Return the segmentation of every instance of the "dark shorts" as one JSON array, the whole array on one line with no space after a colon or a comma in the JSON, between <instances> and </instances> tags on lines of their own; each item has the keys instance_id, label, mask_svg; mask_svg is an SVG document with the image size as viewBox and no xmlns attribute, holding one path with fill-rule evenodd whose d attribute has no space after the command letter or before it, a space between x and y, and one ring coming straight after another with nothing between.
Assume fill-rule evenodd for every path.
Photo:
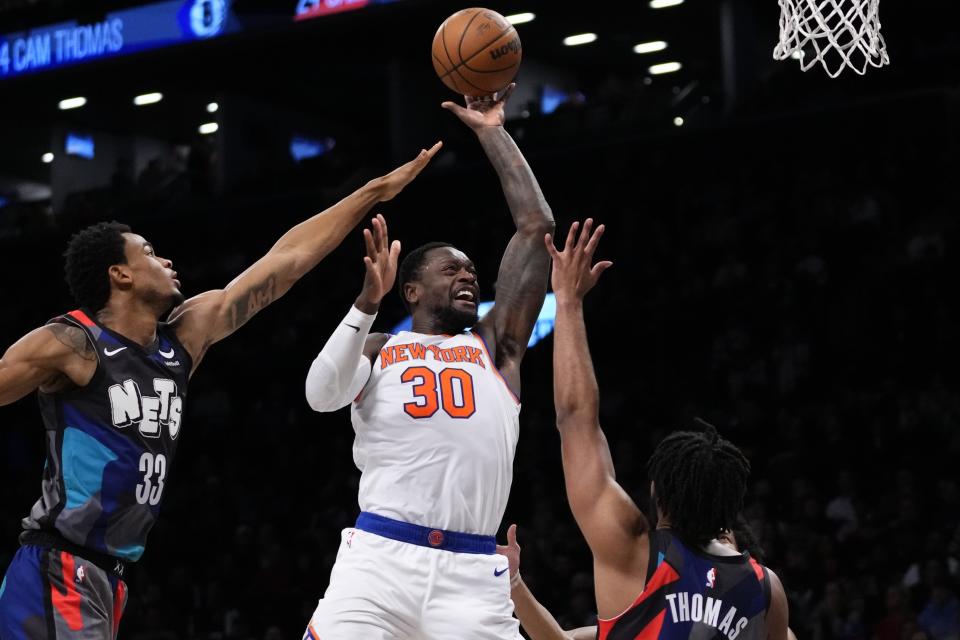
<instances>
[{"instance_id":1,"label":"dark shorts","mask_svg":"<svg viewBox=\"0 0 960 640\"><path fill-rule=\"evenodd\" d=\"M90 562L68 552L46 546L24 545L17 551L0 586L0 640L111 640L115 638L127 599L127 589L124 581Z\"/></svg>"}]
</instances>

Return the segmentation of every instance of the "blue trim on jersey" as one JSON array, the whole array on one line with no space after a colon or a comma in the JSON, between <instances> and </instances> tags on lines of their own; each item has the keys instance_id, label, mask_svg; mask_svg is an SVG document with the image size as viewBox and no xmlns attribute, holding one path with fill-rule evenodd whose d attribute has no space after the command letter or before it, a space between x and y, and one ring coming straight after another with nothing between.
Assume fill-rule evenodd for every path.
<instances>
[{"instance_id":1,"label":"blue trim on jersey","mask_svg":"<svg viewBox=\"0 0 960 640\"><path fill-rule=\"evenodd\" d=\"M142 545L130 545L123 547L111 548L111 552L112 554L125 560L134 561L138 560L143 555L145 547Z\"/></svg>"},{"instance_id":2,"label":"blue trim on jersey","mask_svg":"<svg viewBox=\"0 0 960 640\"><path fill-rule=\"evenodd\" d=\"M665 559L665 555L663 551L658 552L657 569L663 563Z\"/></svg>"},{"instance_id":3,"label":"blue trim on jersey","mask_svg":"<svg viewBox=\"0 0 960 640\"><path fill-rule=\"evenodd\" d=\"M0 582L0 597L1 599L6 588L7 580L6 576L5 575L1 584Z\"/></svg>"},{"instance_id":4,"label":"blue trim on jersey","mask_svg":"<svg viewBox=\"0 0 960 640\"><path fill-rule=\"evenodd\" d=\"M435 529L388 518L367 512L361 512L354 528L387 538L407 543L425 547L460 553L492 555L496 550L496 542L494 536L488 536Z\"/></svg>"},{"instance_id":5,"label":"blue trim on jersey","mask_svg":"<svg viewBox=\"0 0 960 640\"><path fill-rule=\"evenodd\" d=\"M63 477L67 495L66 509L74 509L82 506L98 494L102 493L105 468L109 463L118 459L117 454L90 435L76 428L68 427L63 432Z\"/></svg>"}]
</instances>

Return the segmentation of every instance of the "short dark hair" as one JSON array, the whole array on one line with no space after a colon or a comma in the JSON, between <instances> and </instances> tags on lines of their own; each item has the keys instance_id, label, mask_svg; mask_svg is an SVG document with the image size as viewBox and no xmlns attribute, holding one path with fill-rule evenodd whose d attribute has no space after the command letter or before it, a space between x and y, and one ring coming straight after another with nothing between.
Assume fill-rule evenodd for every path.
<instances>
[{"instance_id":1,"label":"short dark hair","mask_svg":"<svg viewBox=\"0 0 960 640\"><path fill-rule=\"evenodd\" d=\"M743 504L751 464L740 450L729 441L719 436L714 426L700 421L707 428L702 432L680 431L667 436L658 444L647 464L648 475L653 482L656 502L670 521L671 527L681 540L691 545L704 545L727 529L734 529Z\"/></svg>"},{"instance_id":2,"label":"short dark hair","mask_svg":"<svg viewBox=\"0 0 960 640\"><path fill-rule=\"evenodd\" d=\"M398 271L397 284L398 292L402 301L407 310L411 311L410 305L406 299L404 292L404 286L409 282L419 279L421 275L427 252L433 249L447 247L453 247L453 244L442 242L430 242L416 248L406 255L401 263Z\"/></svg>"},{"instance_id":3,"label":"short dark hair","mask_svg":"<svg viewBox=\"0 0 960 640\"><path fill-rule=\"evenodd\" d=\"M78 305L91 311L96 312L105 307L109 299L111 290L108 270L111 265L126 263L125 240L122 234L131 232L130 226L113 221L99 223L86 227L73 235L64 254L65 262L65 279L71 293Z\"/></svg>"}]
</instances>

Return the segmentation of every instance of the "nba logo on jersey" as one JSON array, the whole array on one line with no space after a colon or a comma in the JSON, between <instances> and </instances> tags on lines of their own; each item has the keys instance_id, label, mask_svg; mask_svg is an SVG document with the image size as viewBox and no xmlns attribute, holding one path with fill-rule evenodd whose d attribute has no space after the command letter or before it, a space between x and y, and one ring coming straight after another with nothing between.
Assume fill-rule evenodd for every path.
<instances>
[{"instance_id":1,"label":"nba logo on jersey","mask_svg":"<svg viewBox=\"0 0 960 640\"><path fill-rule=\"evenodd\" d=\"M85 572L84 565L80 564L76 570L76 581L78 584L82 583L85 577Z\"/></svg>"},{"instance_id":2,"label":"nba logo on jersey","mask_svg":"<svg viewBox=\"0 0 960 640\"><path fill-rule=\"evenodd\" d=\"M716 568L711 568L706 575L707 580L705 586L709 588L714 588L716 579Z\"/></svg>"}]
</instances>

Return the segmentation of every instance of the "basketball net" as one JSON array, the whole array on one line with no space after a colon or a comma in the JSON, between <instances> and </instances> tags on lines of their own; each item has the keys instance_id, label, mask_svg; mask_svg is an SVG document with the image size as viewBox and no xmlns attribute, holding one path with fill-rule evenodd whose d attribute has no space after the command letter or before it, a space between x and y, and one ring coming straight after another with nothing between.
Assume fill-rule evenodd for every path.
<instances>
[{"instance_id":1,"label":"basketball net","mask_svg":"<svg viewBox=\"0 0 960 640\"><path fill-rule=\"evenodd\" d=\"M780 40L773 53L774 59L783 60L791 57L800 60L801 70L806 71L819 62L831 78L836 78L846 67L863 76L869 66L880 67L889 63L878 14L879 0L778 0L781 9L780 24Z\"/></svg>"}]
</instances>

